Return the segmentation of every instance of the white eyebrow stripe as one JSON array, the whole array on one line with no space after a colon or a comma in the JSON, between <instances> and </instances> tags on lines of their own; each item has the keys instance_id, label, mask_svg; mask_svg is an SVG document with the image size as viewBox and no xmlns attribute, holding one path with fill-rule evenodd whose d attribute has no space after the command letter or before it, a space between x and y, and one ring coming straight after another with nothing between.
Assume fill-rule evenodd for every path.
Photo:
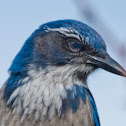
<instances>
[{"instance_id":1,"label":"white eyebrow stripe","mask_svg":"<svg viewBox=\"0 0 126 126\"><path fill-rule=\"evenodd\" d=\"M64 27L56 28L52 28L46 27L46 31L45 29L46 32L52 31L56 31L69 37L73 37L79 39L77 40L83 41L84 39L85 38L76 31L77 30L65 28Z\"/></svg>"}]
</instances>

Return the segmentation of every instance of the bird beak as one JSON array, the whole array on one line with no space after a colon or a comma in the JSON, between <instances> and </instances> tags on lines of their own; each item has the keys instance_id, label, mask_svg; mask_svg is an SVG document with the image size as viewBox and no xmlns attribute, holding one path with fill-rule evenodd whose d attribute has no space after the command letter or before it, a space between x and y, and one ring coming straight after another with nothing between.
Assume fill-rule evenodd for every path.
<instances>
[{"instance_id":1,"label":"bird beak","mask_svg":"<svg viewBox=\"0 0 126 126\"><path fill-rule=\"evenodd\" d=\"M93 56L90 56L87 61L87 63L91 64L99 68L103 68L103 69L118 75L126 77L126 71L113 59L107 54L108 55L104 58L97 57Z\"/></svg>"}]
</instances>

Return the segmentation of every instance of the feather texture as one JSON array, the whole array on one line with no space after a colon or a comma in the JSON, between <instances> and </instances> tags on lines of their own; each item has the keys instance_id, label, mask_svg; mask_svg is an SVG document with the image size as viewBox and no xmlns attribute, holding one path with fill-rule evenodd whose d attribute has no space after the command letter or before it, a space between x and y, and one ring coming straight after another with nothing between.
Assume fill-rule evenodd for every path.
<instances>
[{"instance_id":1,"label":"feather texture","mask_svg":"<svg viewBox=\"0 0 126 126\"><path fill-rule=\"evenodd\" d=\"M41 118L39 113L43 112L42 108L40 111L34 111L34 112L31 116L27 114L25 115L26 114L22 115L17 112L21 110L17 110L13 111L15 109L7 107L7 105L5 101L4 101L2 97L0 99L2 101L0 104L1 107L0 112L0 125L3 126L79 126L100 126L99 120L95 103L91 94L88 89L85 88L85 87L74 85L72 89L67 91L67 98L62 101L61 113L62 113L61 115L57 115L57 111L54 112L53 108L49 107L48 110L48 114L45 118ZM5 84L1 90L2 93L3 93ZM3 94L0 94L1 97ZM44 107L43 109L45 109Z\"/></svg>"}]
</instances>

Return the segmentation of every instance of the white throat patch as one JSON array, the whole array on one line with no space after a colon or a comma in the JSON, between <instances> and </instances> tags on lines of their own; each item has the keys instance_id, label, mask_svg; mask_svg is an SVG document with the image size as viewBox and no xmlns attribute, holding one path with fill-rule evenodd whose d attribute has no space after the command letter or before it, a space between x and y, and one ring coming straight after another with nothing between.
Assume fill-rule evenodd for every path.
<instances>
[{"instance_id":1,"label":"white throat patch","mask_svg":"<svg viewBox=\"0 0 126 126\"><path fill-rule=\"evenodd\" d=\"M71 90L73 85L75 84L87 87L86 82L82 82L80 81L76 78L74 78L73 74L78 70L82 72L87 73L92 70L92 67L86 67L84 64L80 65L67 65L58 67L50 66L45 70L41 69L37 70L36 69L34 65L30 65L28 75L23 81L24 83L24 85L18 87L12 94L7 103L8 104L14 99L15 99L13 105L12 104L13 109L13 113L17 113L18 114L23 112L22 121L27 117L25 116L32 115L35 111L35 120L39 119L40 117L43 121L45 114L46 116L46 114L48 110L50 114L47 116L51 119L55 113L56 108L60 116L62 104L62 99L63 99L67 98L67 94L66 89L67 89ZM51 109L47 110L49 106L51 107L49 108Z\"/></svg>"}]
</instances>

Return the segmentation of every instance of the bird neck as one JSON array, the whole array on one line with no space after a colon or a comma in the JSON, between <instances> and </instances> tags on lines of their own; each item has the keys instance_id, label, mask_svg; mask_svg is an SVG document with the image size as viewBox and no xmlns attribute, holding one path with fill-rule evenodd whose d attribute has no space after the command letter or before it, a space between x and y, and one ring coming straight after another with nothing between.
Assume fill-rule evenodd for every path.
<instances>
[{"instance_id":1,"label":"bird neck","mask_svg":"<svg viewBox=\"0 0 126 126\"><path fill-rule=\"evenodd\" d=\"M11 94L7 101L7 104L12 107L14 114L18 109L18 113L22 113L23 111L23 116L30 115L36 111L40 113L43 119L47 114L49 118L53 118L52 117L57 111L58 117L62 116L66 109L66 106L68 106L75 112L78 108L79 104L78 99L81 98L83 102L85 101L86 97L86 90L87 86L86 85L86 81L84 82L80 81L79 79L75 77L73 73L78 68L74 67L74 68L68 65L69 66L61 67L48 67L48 69L44 70L40 68L41 69L37 69L33 66L31 66L31 68L27 76L20 80L22 83L22 85L18 86L17 87ZM72 104L74 101L74 105Z\"/></svg>"}]
</instances>

